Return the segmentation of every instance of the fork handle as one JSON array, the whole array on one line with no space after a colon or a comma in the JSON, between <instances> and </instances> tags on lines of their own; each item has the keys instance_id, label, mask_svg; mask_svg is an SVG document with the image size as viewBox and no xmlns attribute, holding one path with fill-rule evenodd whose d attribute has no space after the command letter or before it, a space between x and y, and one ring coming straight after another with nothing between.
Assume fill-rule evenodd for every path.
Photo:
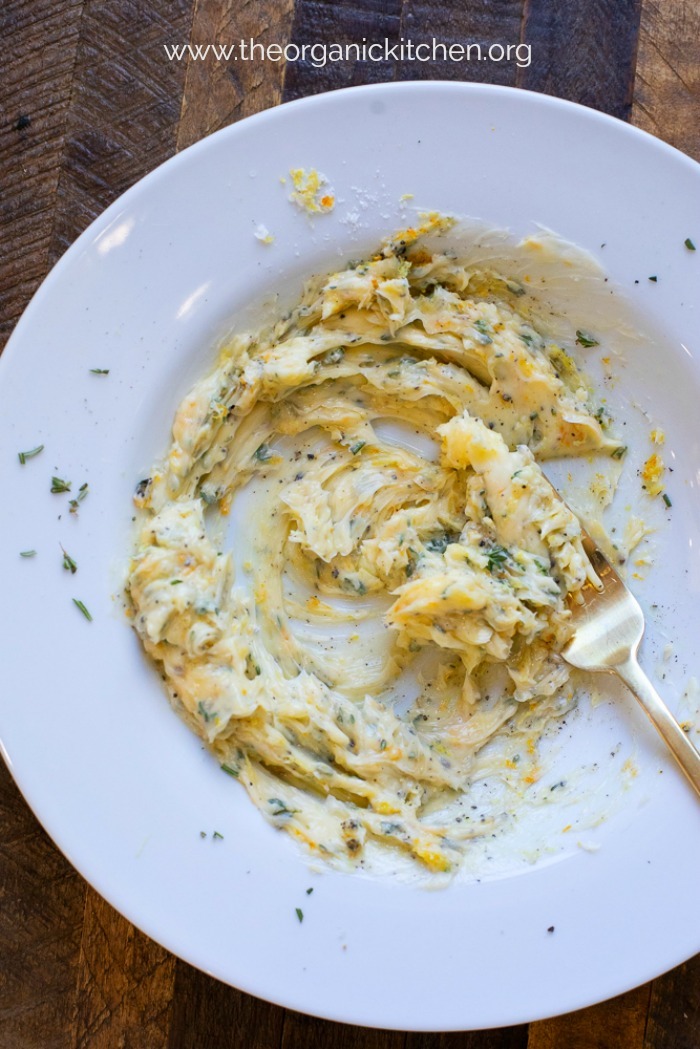
<instances>
[{"instance_id":1,"label":"fork handle","mask_svg":"<svg viewBox=\"0 0 700 1049\"><path fill-rule=\"evenodd\" d=\"M682 770L696 791L700 796L700 754L668 709L633 656L626 661L616 666L614 670L630 689L672 752Z\"/></svg>"}]
</instances>

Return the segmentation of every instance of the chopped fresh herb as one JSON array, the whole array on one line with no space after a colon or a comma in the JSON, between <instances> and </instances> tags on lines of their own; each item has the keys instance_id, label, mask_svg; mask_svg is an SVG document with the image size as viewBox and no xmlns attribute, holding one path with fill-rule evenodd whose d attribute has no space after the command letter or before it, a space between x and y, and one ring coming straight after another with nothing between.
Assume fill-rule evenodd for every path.
<instances>
[{"instance_id":1,"label":"chopped fresh herb","mask_svg":"<svg viewBox=\"0 0 700 1049\"><path fill-rule=\"evenodd\" d=\"M200 838L205 839L206 837L206 832L202 831L200 831Z\"/></svg>"},{"instance_id":2,"label":"chopped fresh herb","mask_svg":"<svg viewBox=\"0 0 700 1049\"><path fill-rule=\"evenodd\" d=\"M230 766L226 764L221 764L220 768L226 773L234 778L239 778L239 771Z\"/></svg>"},{"instance_id":3,"label":"chopped fresh herb","mask_svg":"<svg viewBox=\"0 0 700 1049\"><path fill-rule=\"evenodd\" d=\"M350 447L350 451L353 456L356 455L365 447L366 443L365 441L359 441Z\"/></svg>"},{"instance_id":4,"label":"chopped fresh herb","mask_svg":"<svg viewBox=\"0 0 700 1049\"><path fill-rule=\"evenodd\" d=\"M212 720L214 715L211 714L204 705L202 701L198 701L198 712L205 722L208 722Z\"/></svg>"},{"instance_id":5,"label":"chopped fresh herb","mask_svg":"<svg viewBox=\"0 0 700 1049\"><path fill-rule=\"evenodd\" d=\"M224 836L219 832L218 831L214 831L212 835L213 839L223 840Z\"/></svg>"},{"instance_id":6,"label":"chopped fresh herb","mask_svg":"<svg viewBox=\"0 0 700 1049\"><path fill-rule=\"evenodd\" d=\"M380 751L384 751L386 749L387 745L387 741L383 738L380 742L380 746L379 747Z\"/></svg>"},{"instance_id":7,"label":"chopped fresh herb","mask_svg":"<svg viewBox=\"0 0 700 1049\"><path fill-rule=\"evenodd\" d=\"M70 512L74 514L78 513L79 505L86 497L88 493L88 484L86 481L79 489L76 498L69 501Z\"/></svg>"},{"instance_id":8,"label":"chopped fresh herb","mask_svg":"<svg viewBox=\"0 0 700 1049\"><path fill-rule=\"evenodd\" d=\"M690 237L685 239L684 244L687 249L691 251L696 251L696 246Z\"/></svg>"},{"instance_id":9,"label":"chopped fresh herb","mask_svg":"<svg viewBox=\"0 0 700 1049\"><path fill-rule=\"evenodd\" d=\"M36 550L28 550L20 552L20 556L24 558L30 558L36 556Z\"/></svg>"},{"instance_id":10,"label":"chopped fresh herb","mask_svg":"<svg viewBox=\"0 0 700 1049\"><path fill-rule=\"evenodd\" d=\"M655 275L651 276L649 276L648 279L651 282L656 282L658 281L658 277Z\"/></svg>"},{"instance_id":11,"label":"chopped fresh herb","mask_svg":"<svg viewBox=\"0 0 700 1049\"><path fill-rule=\"evenodd\" d=\"M627 446L619 446L610 453L612 458L619 460L623 458L627 451Z\"/></svg>"},{"instance_id":12,"label":"chopped fresh herb","mask_svg":"<svg viewBox=\"0 0 700 1049\"><path fill-rule=\"evenodd\" d=\"M172 586L182 584L183 580L179 579L174 579L176 580L171 580L170 585Z\"/></svg>"},{"instance_id":13,"label":"chopped fresh herb","mask_svg":"<svg viewBox=\"0 0 700 1049\"><path fill-rule=\"evenodd\" d=\"M483 345L488 345L492 343L492 339L488 333L489 329L487 322L483 319L480 318L475 321L473 326L476 330L478 334L478 341Z\"/></svg>"},{"instance_id":14,"label":"chopped fresh herb","mask_svg":"<svg viewBox=\"0 0 700 1049\"><path fill-rule=\"evenodd\" d=\"M272 809L272 816L289 816L298 810L289 809L281 799L275 798L270 798L268 802Z\"/></svg>"},{"instance_id":15,"label":"chopped fresh herb","mask_svg":"<svg viewBox=\"0 0 700 1049\"><path fill-rule=\"evenodd\" d=\"M260 462L269 462L272 457L272 453L269 447L266 443L262 443L256 450L254 453L254 458Z\"/></svg>"},{"instance_id":16,"label":"chopped fresh herb","mask_svg":"<svg viewBox=\"0 0 700 1049\"><path fill-rule=\"evenodd\" d=\"M83 615L88 621L92 621L93 618L83 602L81 600L73 598L73 602Z\"/></svg>"},{"instance_id":17,"label":"chopped fresh herb","mask_svg":"<svg viewBox=\"0 0 700 1049\"><path fill-rule=\"evenodd\" d=\"M668 493L663 493L662 497L665 504L669 509L672 505L672 502L670 498L667 494Z\"/></svg>"},{"instance_id":18,"label":"chopped fresh herb","mask_svg":"<svg viewBox=\"0 0 700 1049\"><path fill-rule=\"evenodd\" d=\"M592 336L592 335L581 330L576 330L576 343L586 348L594 347L599 345L599 341Z\"/></svg>"},{"instance_id":19,"label":"chopped fresh herb","mask_svg":"<svg viewBox=\"0 0 700 1049\"><path fill-rule=\"evenodd\" d=\"M490 572L493 572L495 568L502 566L508 559L509 555L507 550L501 546L494 546L488 553L487 567Z\"/></svg>"},{"instance_id":20,"label":"chopped fresh herb","mask_svg":"<svg viewBox=\"0 0 700 1049\"><path fill-rule=\"evenodd\" d=\"M70 556L63 547L61 547L63 554L63 568L70 571L73 575L77 570L77 564Z\"/></svg>"},{"instance_id":21,"label":"chopped fresh herb","mask_svg":"<svg viewBox=\"0 0 700 1049\"><path fill-rule=\"evenodd\" d=\"M313 887L311 887L306 889L306 893L307 895L311 895L312 894L314 890Z\"/></svg>"},{"instance_id":22,"label":"chopped fresh herb","mask_svg":"<svg viewBox=\"0 0 700 1049\"><path fill-rule=\"evenodd\" d=\"M448 545L457 541L458 537L456 533L444 532L427 540L424 543L426 550L431 552L444 553Z\"/></svg>"},{"instance_id":23,"label":"chopped fresh herb","mask_svg":"<svg viewBox=\"0 0 700 1049\"><path fill-rule=\"evenodd\" d=\"M67 482L53 475L51 485L51 493L56 494L67 492L71 490L71 482Z\"/></svg>"},{"instance_id":24,"label":"chopped fresh herb","mask_svg":"<svg viewBox=\"0 0 700 1049\"><path fill-rule=\"evenodd\" d=\"M28 459L32 458L39 454L44 448L43 444L26 451L21 451L18 453L18 457L20 464L24 465Z\"/></svg>"},{"instance_id":25,"label":"chopped fresh herb","mask_svg":"<svg viewBox=\"0 0 700 1049\"><path fill-rule=\"evenodd\" d=\"M297 918L300 923L303 922L303 917L304 919L303 911L298 906L295 910L295 911Z\"/></svg>"},{"instance_id":26,"label":"chopped fresh herb","mask_svg":"<svg viewBox=\"0 0 700 1049\"><path fill-rule=\"evenodd\" d=\"M100 375L109 375L109 369L92 368L90 371L91 374Z\"/></svg>"}]
</instances>

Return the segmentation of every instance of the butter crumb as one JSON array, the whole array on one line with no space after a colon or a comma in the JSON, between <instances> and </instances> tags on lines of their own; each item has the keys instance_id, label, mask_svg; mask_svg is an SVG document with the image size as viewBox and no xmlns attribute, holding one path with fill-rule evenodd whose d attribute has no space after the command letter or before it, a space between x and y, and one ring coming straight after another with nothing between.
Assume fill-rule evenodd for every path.
<instances>
[{"instance_id":1,"label":"butter crumb","mask_svg":"<svg viewBox=\"0 0 700 1049\"><path fill-rule=\"evenodd\" d=\"M322 214L333 210L335 203L335 197L332 191L323 188L329 186L326 176L314 169L296 168L289 171L294 188L289 197L290 201L309 214Z\"/></svg>"},{"instance_id":2,"label":"butter crumb","mask_svg":"<svg viewBox=\"0 0 700 1049\"><path fill-rule=\"evenodd\" d=\"M274 241L274 237L264 224L259 224L254 231L254 235L256 239L265 244L272 244Z\"/></svg>"},{"instance_id":3,"label":"butter crumb","mask_svg":"<svg viewBox=\"0 0 700 1049\"><path fill-rule=\"evenodd\" d=\"M650 496L656 496L662 493L665 488L661 480L665 471L665 465L659 455L654 452L645 463L641 471L642 486Z\"/></svg>"}]
</instances>

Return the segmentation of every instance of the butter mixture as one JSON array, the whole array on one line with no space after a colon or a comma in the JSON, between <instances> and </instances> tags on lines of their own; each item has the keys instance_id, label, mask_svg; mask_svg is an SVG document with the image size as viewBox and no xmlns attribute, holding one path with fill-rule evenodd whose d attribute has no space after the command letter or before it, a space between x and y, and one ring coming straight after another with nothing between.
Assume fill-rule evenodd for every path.
<instances>
[{"instance_id":1,"label":"butter mixture","mask_svg":"<svg viewBox=\"0 0 700 1049\"><path fill-rule=\"evenodd\" d=\"M135 630L164 677L174 705L269 820L333 863L361 864L370 847L398 849L434 871L455 871L474 837L491 824L470 805L470 789L482 773L489 742L505 735L532 740L536 727L566 708L567 666L558 655L570 633L568 603L594 574L582 548L579 523L545 479L537 460L563 456L614 455L621 445L602 428L589 386L568 352L541 334L524 284L444 252L429 253L414 229L399 233L370 259L309 283L298 306L271 327L229 339L214 370L194 387L177 410L169 453L137 491L140 523L128 583ZM240 490L258 485L250 562L236 570L223 527ZM445 231L450 223L434 218L432 228Z\"/></svg>"}]
</instances>

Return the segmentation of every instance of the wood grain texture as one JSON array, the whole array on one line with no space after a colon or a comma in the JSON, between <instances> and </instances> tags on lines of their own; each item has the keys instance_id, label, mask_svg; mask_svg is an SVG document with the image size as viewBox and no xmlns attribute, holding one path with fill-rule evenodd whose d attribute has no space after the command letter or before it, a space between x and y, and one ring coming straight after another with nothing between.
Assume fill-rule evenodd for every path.
<instances>
[{"instance_id":1,"label":"wood grain texture","mask_svg":"<svg viewBox=\"0 0 700 1049\"><path fill-rule=\"evenodd\" d=\"M219 61L211 54L203 61L190 58L188 62L176 148L181 149L210 133L251 114L278 104L282 99L285 62L263 61L244 61L239 57ZM291 29L294 0L197 0L191 34L191 45L230 44L252 40L263 45L287 43Z\"/></svg>"},{"instance_id":2,"label":"wood grain texture","mask_svg":"<svg viewBox=\"0 0 700 1049\"><path fill-rule=\"evenodd\" d=\"M296 0L291 38L291 42L298 46L305 44L346 44L388 40L391 46L398 44L400 36L402 0ZM311 56L302 60L287 63L284 86L285 101L325 91L363 84L386 82L394 78L394 64L390 61L375 62L355 59L322 65Z\"/></svg>"},{"instance_id":3,"label":"wood grain texture","mask_svg":"<svg viewBox=\"0 0 700 1049\"><path fill-rule=\"evenodd\" d=\"M0 225L2 249L0 253L0 352L20 315L48 269L49 247L53 230L55 197L64 142L83 0L10 0L0 7L0 35L3 51L0 116Z\"/></svg>"},{"instance_id":4,"label":"wood grain texture","mask_svg":"<svg viewBox=\"0 0 700 1049\"><path fill-rule=\"evenodd\" d=\"M700 161L700 63L698 59L698 42L700 38L700 5L694 0L643 0L636 78L631 119L634 124L654 134Z\"/></svg>"},{"instance_id":5,"label":"wood grain texture","mask_svg":"<svg viewBox=\"0 0 700 1049\"><path fill-rule=\"evenodd\" d=\"M175 959L138 931L92 890L87 888L83 919L74 1026L74 1049L145 1049L159 1049L166 1046L175 974Z\"/></svg>"},{"instance_id":6,"label":"wood grain texture","mask_svg":"<svg viewBox=\"0 0 700 1049\"><path fill-rule=\"evenodd\" d=\"M4 764L0 761L0 1049L72 1049L71 1011L75 992L85 883L51 842L20 795Z\"/></svg>"},{"instance_id":7,"label":"wood grain texture","mask_svg":"<svg viewBox=\"0 0 700 1049\"><path fill-rule=\"evenodd\" d=\"M700 1044L700 955L651 983L651 990L644 1044L644 1049L697 1049Z\"/></svg>"},{"instance_id":8,"label":"wood grain texture","mask_svg":"<svg viewBox=\"0 0 700 1049\"><path fill-rule=\"evenodd\" d=\"M183 962L178 961L172 1013L167 1049L280 1049L285 1013L283 1009L252 997L222 984Z\"/></svg>"},{"instance_id":9,"label":"wood grain texture","mask_svg":"<svg viewBox=\"0 0 700 1049\"><path fill-rule=\"evenodd\" d=\"M555 3L550 0L525 0L522 39L532 45L533 57L531 65L518 73L518 85L531 90L540 91L584 104L623 119L629 119L633 91L641 0L565 0Z\"/></svg>"},{"instance_id":10,"label":"wood grain texture","mask_svg":"<svg viewBox=\"0 0 700 1049\"><path fill-rule=\"evenodd\" d=\"M184 65L167 62L162 43L189 39L192 17L192 0L85 0L76 60L71 102L67 118L68 129L56 198L56 224L51 246L51 258L56 259L88 224L118 196L175 151L185 73Z\"/></svg>"},{"instance_id":11,"label":"wood grain texture","mask_svg":"<svg viewBox=\"0 0 700 1049\"><path fill-rule=\"evenodd\" d=\"M531 1024L527 1049L644 1049L644 1038L650 991L650 986L646 985L626 994L587 1009L549 1020Z\"/></svg>"},{"instance_id":12,"label":"wood grain texture","mask_svg":"<svg viewBox=\"0 0 700 1049\"><path fill-rule=\"evenodd\" d=\"M483 1031L425 1034L408 1033L406 1040L406 1049L527 1049L528 1029L527 1024L521 1026L502 1028Z\"/></svg>"},{"instance_id":13,"label":"wood grain texture","mask_svg":"<svg viewBox=\"0 0 700 1049\"><path fill-rule=\"evenodd\" d=\"M488 58L491 45L518 45L524 4L522 0L501 0L497 3L470 2L465 4L463 0L404 0L402 12L401 29L403 36L411 39L415 44L432 43L433 38L448 44L479 45L481 58L453 62L439 51L435 62L400 62L397 68L397 79L439 79L482 82L512 86L516 83L517 67L514 61L499 61Z\"/></svg>"},{"instance_id":14,"label":"wood grain texture","mask_svg":"<svg viewBox=\"0 0 700 1049\"><path fill-rule=\"evenodd\" d=\"M404 1049L405 1037L403 1032L386 1031L323 1021L294 1012L287 1012L280 1049Z\"/></svg>"}]
</instances>

